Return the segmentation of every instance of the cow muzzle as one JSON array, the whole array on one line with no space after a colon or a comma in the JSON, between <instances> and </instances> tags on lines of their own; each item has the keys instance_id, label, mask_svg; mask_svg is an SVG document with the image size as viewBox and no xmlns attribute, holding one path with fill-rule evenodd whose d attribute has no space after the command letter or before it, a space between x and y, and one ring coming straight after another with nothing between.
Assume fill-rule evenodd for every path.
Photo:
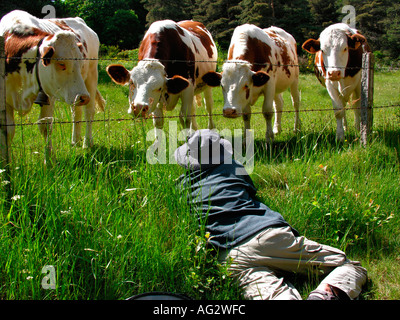
<instances>
[{"instance_id":1,"label":"cow muzzle","mask_svg":"<svg viewBox=\"0 0 400 320\"><path fill-rule=\"evenodd\" d=\"M227 109L223 109L223 116L227 118L235 118L239 117L239 115L236 108L225 108Z\"/></svg>"},{"instance_id":2,"label":"cow muzzle","mask_svg":"<svg viewBox=\"0 0 400 320\"><path fill-rule=\"evenodd\" d=\"M146 105L138 104L136 105L131 105L128 112L129 114L133 114L136 117L146 117L147 114L149 110L149 105Z\"/></svg>"},{"instance_id":3,"label":"cow muzzle","mask_svg":"<svg viewBox=\"0 0 400 320\"><path fill-rule=\"evenodd\" d=\"M333 71L328 71L327 74L327 80L334 81L339 81L342 77L342 72L339 70L335 70Z\"/></svg>"},{"instance_id":4,"label":"cow muzzle","mask_svg":"<svg viewBox=\"0 0 400 320\"><path fill-rule=\"evenodd\" d=\"M87 105L90 101L90 96L88 95L77 95L74 102L74 105L78 106Z\"/></svg>"}]
</instances>

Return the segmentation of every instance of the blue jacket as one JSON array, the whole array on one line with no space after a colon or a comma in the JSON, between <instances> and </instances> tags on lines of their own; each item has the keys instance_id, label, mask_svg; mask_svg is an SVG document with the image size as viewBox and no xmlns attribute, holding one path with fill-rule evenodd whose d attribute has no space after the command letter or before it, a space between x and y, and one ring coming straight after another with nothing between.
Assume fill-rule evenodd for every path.
<instances>
[{"instance_id":1,"label":"blue jacket","mask_svg":"<svg viewBox=\"0 0 400 320\"><path fill-rule=\"evenodd\" d=\"M265 228L277 226L289 226L280 213L274 211L256 199L256 189L250 177L245 171L244 167L233 159L232 164L220 164L204 170L199 170L189 171L180 177L180 186L187 192L188 200L192 212L196 213L199 221L200 225L204 224L206 229L210 234L209 242L216 247L226 249L232 248L242 241L250 237L255 235ZM294 234L298 235L297 231L293 230Z\"/></svg>"}]
</instances>

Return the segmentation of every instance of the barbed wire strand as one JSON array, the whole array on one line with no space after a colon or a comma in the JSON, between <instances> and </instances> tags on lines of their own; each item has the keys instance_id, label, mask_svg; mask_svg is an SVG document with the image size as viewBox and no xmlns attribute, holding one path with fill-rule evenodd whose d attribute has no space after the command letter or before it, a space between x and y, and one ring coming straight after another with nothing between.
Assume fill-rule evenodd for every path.
<instances>
[{"instance_id":1,"label":"barbed wire strand","mask_svg":"<svg viewBox=\"0 0 400 320\"><path fill-rule=\"evenodd\" d=\"M43 122L40 118L37 122L23 123L7 124L2 126L30 126L40 124L70 124L102 122L117 122L137 120L161 119L171 119L178 118L181 116L146 116L144 117L122 118L104 119L69 121L58 121ZM155 59L145 59L117 58L119 57L111 58L67 58L52 58L52 60L65 60L114 61L136 62L145 61L152 61ZM309 64L272 64L267 62L263 63L254 62L253 65L258 65L265 66L270 65L276 67L304 67L310 69L314 67ZM157 60L162 62L183 63L219 63L222 61L198 60L175 60ZM299 110L300 113L315 112L325 112L338 111L332 108L326 108L322 109L307 109ZM201 115L197 114L193 115L189 115L186 117L207 117L212 116L216 117L220 116L224 116L223 113L219 114L207 114ZM374 106L373 109L392 108L400 107L400 103L383 106ZM221 63L235 63L240 64L247 63L246 61L236 60L225 60ZM9 59L42 60L41 57L32 58L14 57L7 57ZM282 110L284 111L272 112L272 114L279 113L293 113L298 111L292 110ZM252 115L263 114L267 114L267 112L251 112ZM351 110L360 109L362 108L346 107L345 110ZM349 69L363 69L363 67L346 67ZM238 117L247 114L245 113L237 113ZM0 60L4 60L6 57L2 56L1 55ZM388 67L391 72L396 70ZM374 67L366 69L376 69L375 65ZM329 68L327 65L325 68Z\"/></svg>"},{"instance_id":2,"label":"barbed wire strand","mask_svg":"<svg viewBox=\"0 0 400 320\"><path fill-rule=\"evenodd\" d=\"M132 62L137 63L141 61L154 61L155 59L136 59L130 58L109 57L105 58L101 57L95 58L76 58L60 57L58 58L52 58L49 60L62 61L117 61ZM249 62L238 60L222 60L224 61L216 60L187 60L165 59L156 59L157 61L163 62L195 64L193 63L213 63L218 64L233 63L240 64L247 63ZM266 62L254 62L250 65L260 66L285 67L297 67L312 70L315 68L315 64L311 65L309 63L299 64L278 64ZM386 66L388 67L376 66L376 65L370 68L365 68L361 66L357 66L351 67L347 66L345 67L324 65L324 68L349 69L348 70L356 69L360 70L365 69L373 69L376 71L396 71L400 70L400 67L394 67ZM30 58L26 57L7 57L1 56L0 60L37 60L44 60L40 57L34 57Z\"/></svg>"},{"instance_id":3,"label":"barbed wire strand","mask_svg":"<svg viewBox=\"0 0 400 320\"><path fill-rule=\"evenodd\" d=\"M144 121L156 119L177 119L181 117L179 115L163 116L153 116L148 116L142 117L122 118L118 118L98 119L90 120L68 121L51 120L46 122L41 119L35 122L23 123L16 123L12 124L0 125L1 128L3 126L8 127L16 127L31 126L41 124L41 125L72 124L86 123L111 122L138 121ZM292 110L281 110L283 111L263 112L262 111L247 113L237 113L238 117L248 114L253 115L269 114L282 113L294 113L298 111ZM337 112L338 110L331 108L326 108L322 109L307 109L299 110L298 113L321 112ZM224 116L224 113L216 113L212 114L201 114L187 115L186 118L195 117L208 117L210 116L215 117ZM372 109L400 108L400 103L396 103L398 104L394 104L383 106L374 106ZM361 107L347 107L343 110L354 110L361 109ZM47 119L55 119L53 118L44 118Z\"/></svg>"}]
</instances>

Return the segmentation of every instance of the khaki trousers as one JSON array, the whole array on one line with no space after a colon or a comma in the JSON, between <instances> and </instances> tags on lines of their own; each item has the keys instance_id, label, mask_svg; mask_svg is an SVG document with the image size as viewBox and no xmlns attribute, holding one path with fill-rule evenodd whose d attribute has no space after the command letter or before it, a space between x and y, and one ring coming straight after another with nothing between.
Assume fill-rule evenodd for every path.
<instances>
[{"instance_id":1,"label":"khaki trousers","mask_svg":"<svg viewBox=\"0 0 400 320\"><path fill-rule=\"evenodd\" d=\"M288 273L309 274L320 274L327 275L321 283L329 284L342 290L353 300L360 294L362 285L366 282L367 276L366 269L360 266L359 262L354 262L347 259L345 253L338 249L309 240L302 236L296 237L289 227L266 228L255 236L243 242L231 249L220 252L219 260L228 263L229 269L244 290L245 299L266 300L272 299L287 300L300 300L301 296L297 290L288 282L282 276Z\"/></svg>"}]
</instances>

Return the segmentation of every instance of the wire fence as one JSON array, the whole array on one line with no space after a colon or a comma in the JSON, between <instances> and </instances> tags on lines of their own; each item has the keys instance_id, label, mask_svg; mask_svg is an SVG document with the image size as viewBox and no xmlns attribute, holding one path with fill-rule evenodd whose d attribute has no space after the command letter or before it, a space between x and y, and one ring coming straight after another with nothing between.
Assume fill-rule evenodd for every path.
<instances>
[{"instance_id":1,"label":"wire fence","mask_svg":"<svg viewBox=\"0 0 400 320\"><path fill-rule=\"evenodd\" d=\"M310 65L310 63L284 64L280 64L265 62L254 62L250 63L246 61L240 60L190 60L168 59L157 59L157 61L164 63L183 63L187 64L206 63L210 63L219 65L227 63L240 64L246 63L250 64L254 66L273 67L296 67L300 68L304 70L307 69L311 71L314 70L314 64ZM56 57L52 57L51 60L58 61L98 61L125 62L138 63L142 61L154 61L154 59L141 59L135 58L113 57L103 57L93 58L83 57L85 58ZM384 72L387 71L400 71L400 66L388 66L374 65L372 68L376 71ZM324 68L329 68L353 70L359 70L366 69L362 66L356 66L352 67L348 66L336 66L324 65ZM45 59L40 57L35 58L31 58L11 57L0 56L0 60L4 61L6 58L8 61L15 60L19 60L23 59L27 60L40 61Z\"/></svg>"},{"instance_id":2,"label":"wire fence","mask_svg":"<svg viewBox=\"0 0 400 320\"><path fill-rule=\"evenodd\" d=\"M31 126L39 124L44 125L89 123L102 122L121 122L125 121L157 119L157 118L170 119L180 118L180 115L169 115L157 116L149 114L145 116L126 118L109 118L89 120L55 120L55 118L45 118L35 122L21 123L15 123L11 124L5 123L0 124L2 127L15 126L13 127ZM65 61L69 60L82 61L92 61L123 62L138 63L141 61L152 61L155 59L144 59L140 60L135 58L114 57L82 58L73 58L64 57L60 58L52 58L52 60ZM241 64L249 62L238 60L173 60L157 60L163 63L184 63L189 65L199 63L212 63L218 65L229 63ZM277 64L265 62L255 62L250 64L265 67L269 66L276 68L294 67L295 68L309 69L311 71L315 68L314 64L309 59L307 63L289 64ZM366 65L365 64L355 67L334 67L337 69L355 69L368 72L378 71L387 72L400 70L399 68L377 66L373 63ZM301 109L299 111L291 110L273 111L272 114L281 113L292 113L297 112L301 113L320 112L335 112L339 111L332 107L320 108L322 107ZM209 114L197 114L189 115L186 117L223 117L224 113L213 113ZM395 108L400 108L400 102L378 106L370 106L374 109ZM22 57L6 57L0 54L0 63L4 66L7 58L8 63L12 59L23 59ZM359 107L354 107L354 103L344 108L346 110L350 110L363 109L363 106ZM24 60L30 60L38 63L43 58L37 57L35 58L24 58ZM252 116L261 114L265 115L269 112L251 112ZM237 113L238 116L246 115L246 113ZM325 69L330 67L325 65ZM5 78L5 72L2 76ZM362 90L369 90L368 88Z\"/></svg>"},{"instance_id":3,"label":"wire fence","mask_svg":"<svg viewBox=\"0 0 400 320\"><path fill-rule=\"evenodd\" d=\"M30 126L38 125L39 123L42 125L54 125L58 124L62 125L73 124L86 123L91 122L89 123L108 122L106 123L115 122L129 122L138 120L142 121L157 119L177 119L181 116L178 115L162 116L147 115L143 115L145 116L126 118L109 118L89 120L81 120L77 121L69 120L54 120L54 118L40 119L39 121L22 123L6 124L5 126L15 127ZM331 108L319 108L317 109L301 109L297 112L301 113L320 112L334 112L338 110ZM187 115L188 118L193 117L206 117L213 116L219 117L219 116L223 117L225 115L222 113L214 113L210 114L199 114ZM374 106L373 109L379 109L400 108L400 103L394 103L396 104L391 104L379 106ZM253 111L250 113L237 113L238 117L250 114L253 115L262 115L270 113L268 112L257 111ZM282 110L278 111L271 112L271 114L280 113L294 113L298 111L293 110ZM345 107L344 110L360 110L362 107Z\"/></svg>"},{"instance_id":4,"label":"wire fence","mask_svg":"<svg viewBox=\"0 0 400 320\"><path fill-rule=\"evenodd\" d=\"M90 120L69 121L48 119L48 123L42 119L36 122L5 124L5 126L30 126L39 124L68 124L104 122L114 122L131 121L139 119L139 117L133 117L129 118L110 118ZM77 61L111 61L118 62L122 61L127 62L137 63L141 61L154 61L154 59L143 59L141 60L133 58L113 57L83 58L71 58L63 57L61 58L52 58L52 60L59 61L66 61L70 60ZM203 63L213 63L218 64L233 63L238 64L249 63L245 61L235 60L225 60L221 61L217 60L184 60L164 59L160 60L156 60L165 63L184 63L188 64ZM392 72L399 71L400 68L385 66L385 67L373 65L366 68L365 66L349 67L341 67L335 66L336 69L345 69L370 70L384 72ZM253 62L252 65L278 67L291 67L306 68L310 70L315 69L315 66L308 63L300 64L275 64L266 62L262 63ZM331 112L337 110L327 107L329 108L301 109L297 112L303 113L316 112ZM178 116L155 116L150 114L148 115L140 116L140 120L159 119L157 118L170 119L180 118ZM395 108L400 108L400 102L379 106L373 106L374 109ZM214 117L224 116L224 113L213 113L209 115L199 114L188 115L187 117L201 117L216 116ZM273 114L278 113L293 113L298 111L292 110L283 110L281 111L274 111ZM361 109L361 107L346 106L344 110L354 110ZM252 115L267 114L269 112L251 112ZM27 60L41 61L41 57L30 58ZM21 60L21 57L9 57L6 59L14 59ZM0 61L5 61L6 57L0 55ZM246 115L246 113L237 113L238 116ZM331 66L324 65L325 69Z\"/></svg>"}]
</instances>

